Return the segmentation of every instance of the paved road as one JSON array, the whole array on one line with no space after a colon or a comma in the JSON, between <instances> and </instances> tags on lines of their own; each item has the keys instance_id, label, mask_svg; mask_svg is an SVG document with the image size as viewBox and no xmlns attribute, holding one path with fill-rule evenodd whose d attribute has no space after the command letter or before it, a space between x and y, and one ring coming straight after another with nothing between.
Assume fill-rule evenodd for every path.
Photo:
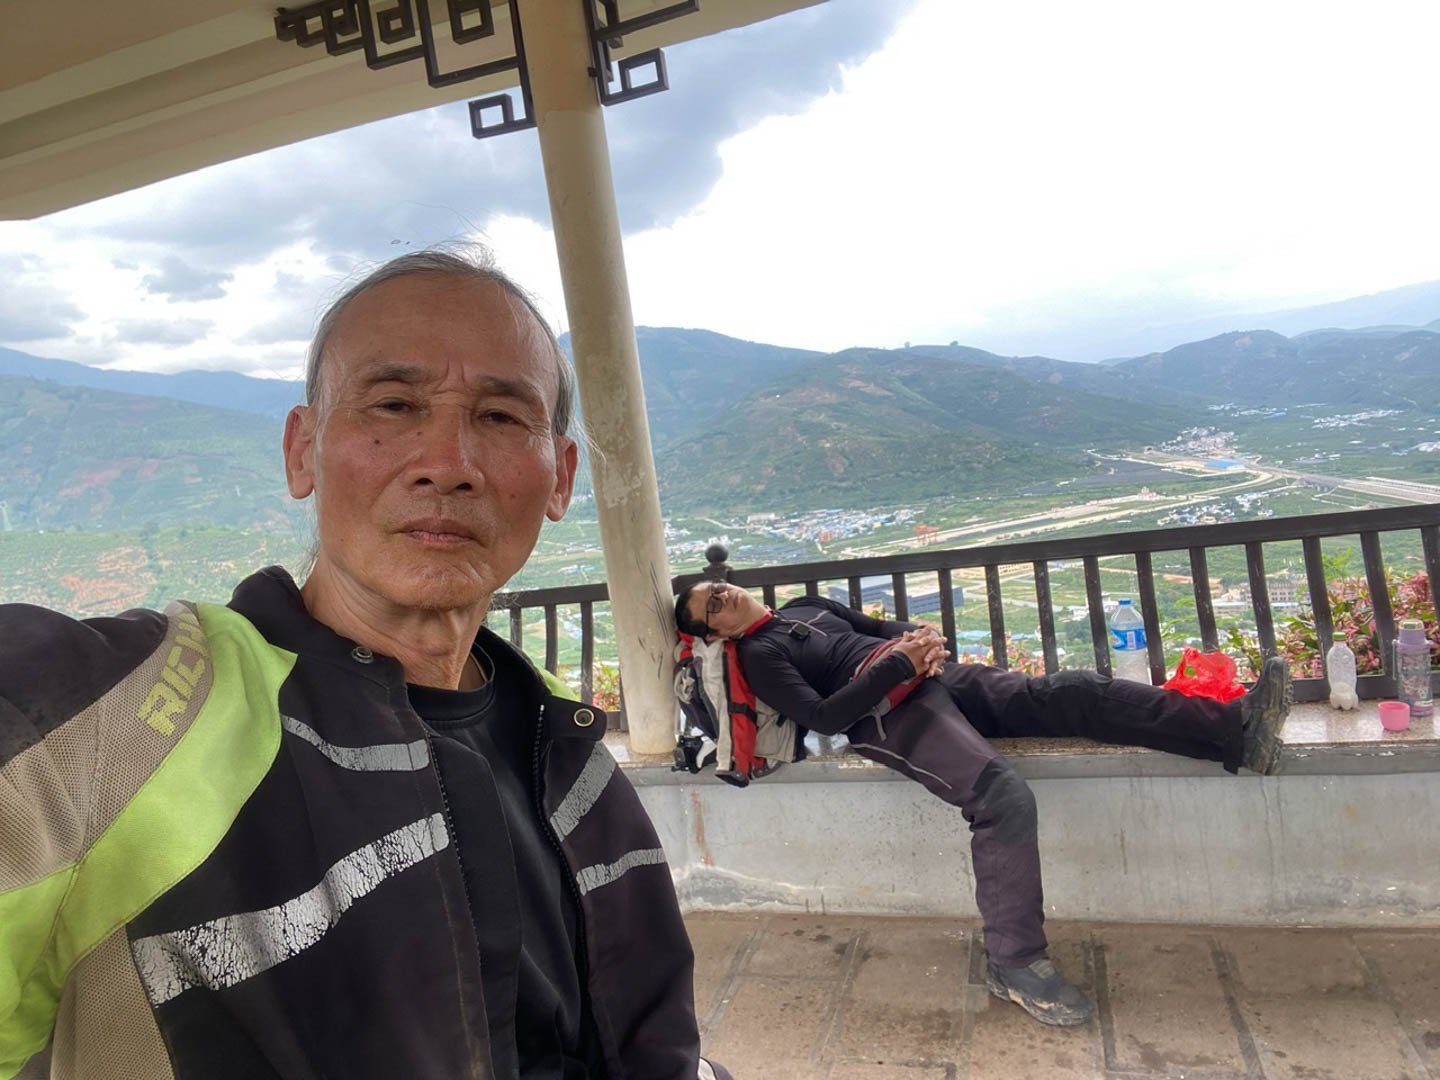
<instances>
[{"instance_id":1,"label":"paved road","mask_svg":"<svg viewBox=\"0 0 1440 1080\"><path fill-rule=\"evenodd\" d=\"M1178 509L1257 488L1280 479L1353 491L1361 494L1420 504L1440 502L1440 485L1378 477L1353 478L1298 471L1268 464L1249 464L1238 470L1246 479L1199 493L1146 500L1105 501L1097 504L1059 507L1032 515L959 527L919 538L846 548L842 553L846 557L860 557L945 542L981 541L985 543L999 543L1031 538L1054 530L1096 525L1132 516L1139 510L1148 513ZM1203 475L1217 475L1203 460L1154 454L1143 454L1121 459L1194 472Z\"/></svg>"},{"instance_id":2,"label":"paved road","mask_svg":"<svg viewBox=\"0 0 1440 1080\"><path fill-rule=\"evenodd\" d=\"M844 557L857 557L894 552L899 549L933 545L948 541L981 540L985 543L998 543L1022 539L1061 529L1072 529L1130 517L1139 512L1149 513L1172 510L1203 503L1261 486L1274 480L1273 470L1246 471L1246 479L1202 492L1183 496L1162 496L1152 499L1134 497L1068 506L1061 506L1034 514L995 522L985 522L948 529L919 538L847 547L841 552Z\"/></svg>"}]
</instances>

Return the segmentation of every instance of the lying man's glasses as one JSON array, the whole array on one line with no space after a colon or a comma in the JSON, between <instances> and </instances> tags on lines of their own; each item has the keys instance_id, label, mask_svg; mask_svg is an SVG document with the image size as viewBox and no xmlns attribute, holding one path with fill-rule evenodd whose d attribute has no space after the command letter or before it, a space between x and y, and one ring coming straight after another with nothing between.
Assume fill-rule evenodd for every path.
<instances>
[{"instance_id":1,"label":"lying man's glasses","mask_svg":"<svg viewBox=\"0 0 1440 1080\"><path fill-rule=\"evenodd\" d=\"M705 625L708 633L715 633L714 628L710 624L710 617L722 611L724 604L723 594L727 584L722 581L714 581L709 584L709 593L705 607Z\"/></svg>"}]
</instances>

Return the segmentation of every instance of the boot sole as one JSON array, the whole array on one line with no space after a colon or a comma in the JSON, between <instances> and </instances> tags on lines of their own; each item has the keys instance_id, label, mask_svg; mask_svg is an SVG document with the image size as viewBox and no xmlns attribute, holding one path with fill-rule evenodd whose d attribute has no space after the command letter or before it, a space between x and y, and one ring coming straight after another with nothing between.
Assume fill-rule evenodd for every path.
<instances>
[{"instance_id":1,"label":"boot sole","mask_svg":"<svg viewBox=\"0 0 1440 1080\"><path fill-rule=\"evenodd\" d=\"M1039 1022L1048 1026L1061 1027L1083 1026L1091 1020L1093 1013L1077 1014L1061 1006L1054 1006L1049 1012L1043 1006L1017 994L987 974L987 988L994 997L1018 1005Z\"/></svg>"},{"instance_id":2,"label":"boot sole","mask_svg":"<svg viewBox=\"0 0 1440 1080\"><path fill-rule=\"evenodd\" d=\"M1282 689L1283 706L1279 715L1267 723L1263 715L1256 721L1264 725L1256 736L1253 753L1243 762L1249 770L1261 775L1273 775L1276 771L1282 748L1280 734L1286 717L1294 704L1294 693L1293 682L1286 676ZM1284 673L1288 677L1288 668Z\"/></svg>"}]
</instances>

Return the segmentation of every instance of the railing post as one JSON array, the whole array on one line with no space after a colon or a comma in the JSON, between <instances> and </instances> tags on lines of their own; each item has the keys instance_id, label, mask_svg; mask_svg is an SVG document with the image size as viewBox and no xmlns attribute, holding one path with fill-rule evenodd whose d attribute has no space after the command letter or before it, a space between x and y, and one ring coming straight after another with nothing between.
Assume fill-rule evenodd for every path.
<instances>
[{"instance_id":1,"label":"railing post","mask_svg":"<svg viewBox=\"0 0 1440 1080\"><path fill-rule=\"evenodd\" d=\"M1109 651L1109 634L1104 609L1098 560L1094 554L1088 554L1083 557L1083 563L1088 615L1095 661L1095 670L1109 677L1112 673Z\"/></svg>"},{"instance_id":2,"label":"railing post","mask_svg":"<svg viewBox=\"0 0 1440 1080\"><path fill-rule=\"evenodd\" d=\"M1318 653L1322 659L1330 646L1333 633L1333 623L1323 562L1320 538L1308 537L1301 542L1306 572L1307 589L1310 600L1316 633ZM1322 671L1321 677L1327 679L1326 689L1328 693L1328 672Z\"/></svg>"},{"instance_id":3,"label":"railing post","mask_svg":"<svg viewBox=\"0 0 1440 1080\"><path fill-rule=\"evenodd\" d=\"M1248 584L1250 588L1252 611L1256 620L1257 635L1263 657L1267 658L1276 655L1277 647L1264 562L1263 545L1260 540L1245 542Z\"/></svg>"},{"instance_id":4,"label":"railing post","mask_svg":"<svg viewBox=\"0 0 1440 1080\"><path fill-rule=\"evenodd\" d=\"M1189 551L1192 579L1192 589L1196 606L1197 618L1203 649L1207 651L1215 651L1219 648L1218 635L1211 592L1206 549L1202 546L1192 546Z\"/></svg>"},{"instance_id":5,"label":"railing post","mask_svg":"<svg viewBox=\"0 0 1440 1080\"><path fill-rule=\"evenodd\" d=\"M1143 551L1136 554L1137 589L1147 640L1147 657L1152 683L1158 685L1166 681L1165 661L1158 609L1158 599L1155 587L1151 552Z\"/></svg>"},{"instance_id":6,"label":"railing post","mask_svg":"<svg viewBox=\"0 0 1440 1080\"><path fill-rule=\"evenodd\" d=\"M1396 675L1393 647L1396 636L1396 626L1389 594L1378 533L1368 530L1361 533L1362 554L1377 631L1381 640L1381 659L1385 675L1393 679Z\"/></svg>"},{"instance_id":7,"label":"railing post","mask_svg":"<svg viewBox=\"0 0 1440 1080\"><path fill-rule=\"evenodd\" d=\"M986 564L985 571L993 660L996 667L1008 669L1008 651L1006 642L1003 603L997 564Z\"/></svg>"},{"instance_id":8,"label":"railing post","mask_svg":"<svg viewBox=\"0 0 1440 1080\"><path fill-rule=\"evenodd\" d=\"M1037 606L1038 621L1041 634L1042 651L1045 673L1054 675L1059 669L1056 631L1049 578L1048 562L1039 559L1032 564Z\"/></svg>"}]
</instances>

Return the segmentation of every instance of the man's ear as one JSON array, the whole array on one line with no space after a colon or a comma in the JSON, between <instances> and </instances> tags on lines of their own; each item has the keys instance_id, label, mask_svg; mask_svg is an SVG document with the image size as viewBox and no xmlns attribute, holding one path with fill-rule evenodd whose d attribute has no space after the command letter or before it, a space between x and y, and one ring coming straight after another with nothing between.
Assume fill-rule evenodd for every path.
<instances>
[{"instance_id":1,"label":"man's ear","mask_svg":"<svg viewBox=\"0 0 1440 1080\"><path fill-rule=\"evenodd\" d=\"M562 519L572 499L575 476L578 466L578 448L575 440L558 435L555 439L555 484L546 508L546 517L552 521L558 521Z\"/></svg>"},{"instance_id":2,"label":"man's ear","mask_svg":"<svg viewBox=\"0 0 1440 1080\"><path fill-rule=\"evenodd\" d=\"M286 419L283 438L284 463L288 490L293 499L305 499L315 490L313 457L316 415L310 406L299 405L292 408Z\"/></svg>"}]
</instances>

